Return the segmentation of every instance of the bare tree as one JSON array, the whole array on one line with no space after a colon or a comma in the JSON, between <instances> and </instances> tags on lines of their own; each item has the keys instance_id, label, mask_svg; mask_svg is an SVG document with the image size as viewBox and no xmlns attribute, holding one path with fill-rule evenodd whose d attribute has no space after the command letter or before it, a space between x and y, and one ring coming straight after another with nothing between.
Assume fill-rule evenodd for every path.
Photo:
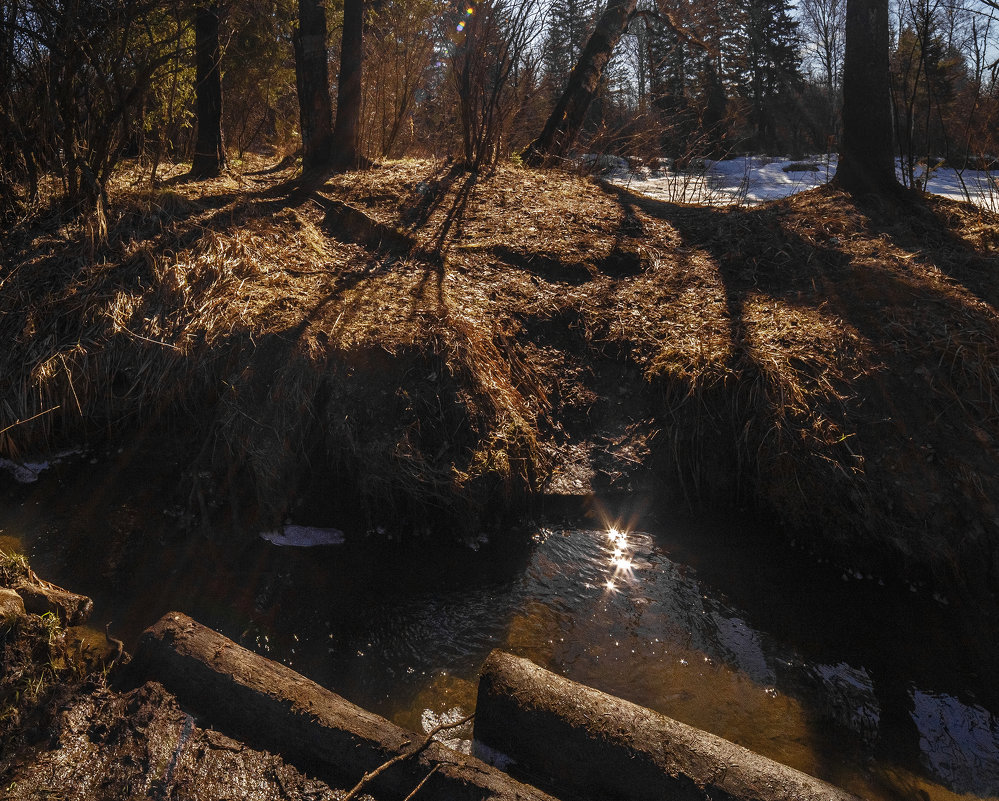
<instances>
[{"instance_id":1,"label":"bare tree","mask_svg":"<svg viewBox=\"0 0 999 801\"><path fill-rule=\"evenodd\" d=\"M168 63L174 59L177 30L155 24L161 9L156 3L139 0L109 4L88 1L24 0L4 6L0 18L1 69L0 113L0 195L12 202L13 183L26 180L30 196L34 196L39 177L47 172L57 175L70 208L79 213L95 212L96 231L102 230L107 183L126 147L135 144L142 113L153 84L164 80Z\"/></svg>"},{"instance_id":2,"label":"bare tree","mask_svg":"<svg viewBox=\"0 0 999 801\"><path fill-rule=\"evenodd\" d=\"M538 14L535 0L483 0L466 23L464 41L457 55L452 73L459 102L464 162L472 171L494 163L501 153L509 122L525 101L525 82L520 80L526 55L537 34L537 27L532 24Z\"/></svg>"},{"instance_id":3,"label":"bare tree","mask_svg":"<svg viewBox=\"0 0 999 801\"><path fill-rule=\"evenodd\" d=\"M380 5L365 31L366 76L362 113L365 119L372 118L371 128L361 130L368 150L385 157L404 152L414 135L413 114L420 100L426 98L436 59L433 23L440 8L431 0L408 0Z\"/></svg>"},{"instance_id":4,"label":"bare tree","mask_svg":"<svg viewBox=\"0 0 999 801\"><path fill-rule=\"evenodd\" d=\"M830 131L835 131L838 119L838 99L843 59L846 12L846 0L803 0L799 6L802 22L802 29L812 55L812 61L816 63L822 76L828 104L828 122Z\"/></svg>"},{"instance_id":5,"label":"bare tree","mask_svg":"<svg viewBox=\"0 0 999 801\"><path fill-rule=\"evenodd\" d=\"M526 164L537 166L562 156L575 140L583 123L587 111L598 89L604 70L611 58L614 48L627 28L628 23L636 8L637 0L610 0L570 75L566 86L555 106L540 136L525 149L523 157Z\"/></svg>"}]
</instances>

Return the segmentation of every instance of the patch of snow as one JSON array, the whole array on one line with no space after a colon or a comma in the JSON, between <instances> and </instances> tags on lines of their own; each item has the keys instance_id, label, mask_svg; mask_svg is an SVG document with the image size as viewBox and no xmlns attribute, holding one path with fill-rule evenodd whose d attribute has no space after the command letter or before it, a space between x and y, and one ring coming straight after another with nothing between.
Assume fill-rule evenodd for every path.
<instances>
[{"instance_id":1,"label":"patch of snow","mask_svg":"<svg viewBox=\"0 0 999 801\"><path fill-rule=\"evenodd\" d=\"M299 547L307 547L337 545L344 544L345 536L343 532L337 529L295 525L286 525L279 531L260 532L260 537L278 546Z\"/></svg>"},{"instance_id":2,"label":"patch of snow","mask_svg":"<svg viewBox=\"0 0 999 801\"><path fill-rule=\"evenodd\" d=\"M658 161L655 169L648 175L631 172L626 168L613 170L608 177L612 182L632 189L648 196L672 202L721 206L741 204L753 204L780 198L821 185L835 174L836 156L812 156L798 160L782 157L744 156L723 160L699 159L678 167L665 161Z\"/></svg>"},{"instance_id":3,"label":"patch of snow","mask_svg":"<svg viewBox=\"0 0 999 801\"><path fill-rule=\"evenodd\" d=\"M467 720L464 724L448 729L441 730L435 737L437 741L454 750L467 755L472 755L471 722ZM428 708L421 713L421 726L425 734L429 734L437 726L458 723L469 715L459 706L455 706L439 714Z\"/></svg>"},{"instance_id":4,"label":"patch of snow","mask_svg":"<svg viewBox=\"0 0 999 801\"><path fill-rule=\"evenodd\" d=\"M721 206L745 204L750 205L786 197L824 184L835 175L839 157L833 155L810 155L801 159L792 159L781 156L744 156L718 161L703 159L678 167L665 160L655 160L651 167L632 170L622 159L583 157L583 162L604 168L611 182L651 197L669 202ZM928 192L957 200L970 200L984 208L999 209L999 174L966 169L960 176L954 168L938 167L929 172ZM924 167L916 175L921 179L926 171ZM901 165L897 163L897 171L901 177Z\"/></svg>"},{"instance_id":5,"label":"patch of snow","mask_svg":"<svg viewBox=\"0 0 999 801\"><path fill-rule=\"evenodd\" d=\"M45 460L17 462L0 457L0 470L7 471L18 483L33 483L37 481L40 474L54 465L62 462L65 458L81 453L80 449L71 449L56 453Z\"/></svg>"},{"instance_id":6,"label":"patch of snow","mask_svg":"<svg viewBox=\"0 0 999 801\"><path fill-rule=\"evenodd\" d=\"M970 792L990 796L999 794L999 722L994 715L978 705L967 705L948 695L929 693L916 689L913 693L913 720L918 730L923 761L933 772L957 792Z\"/></svg>"}]
</instances>

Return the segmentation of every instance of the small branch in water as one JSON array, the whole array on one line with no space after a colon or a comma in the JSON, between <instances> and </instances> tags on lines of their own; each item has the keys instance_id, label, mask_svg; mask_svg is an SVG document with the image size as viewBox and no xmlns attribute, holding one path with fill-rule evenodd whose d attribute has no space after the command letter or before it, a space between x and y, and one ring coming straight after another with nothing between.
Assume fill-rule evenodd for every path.
<instances>
[{"instance_id":1,"label":"small branch in water","mask_svg":"<svg viewBox=\"0 0 999 801\"><path fill-rule=\"evenodd\" d=\"M474 718L474 713L458 721L439 724L429 731L424 740L416 749L393 757L374 770L369 773L365 773L360 780L341 801L353 801L357 796L368 784L395 764L409 758L416 756L427 748L433 740L434 736L442 731L459 727L470 721ZM407 798L411 798L430 777L439 766L434 766L433 770L426 776Z\"/></svg>"}]
</instances>

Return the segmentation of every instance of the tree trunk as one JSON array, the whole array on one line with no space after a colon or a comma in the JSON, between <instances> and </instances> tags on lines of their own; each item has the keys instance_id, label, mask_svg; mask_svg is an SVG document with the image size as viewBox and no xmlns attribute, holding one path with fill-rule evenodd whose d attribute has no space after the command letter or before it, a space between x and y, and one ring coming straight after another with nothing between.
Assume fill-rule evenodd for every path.
<instances>
[{"instance_id":1,"label":"tree trunk","mask_svg":"<svg viewBox=\"0 0 999 801\"><path fill-rule=\"evenodd\" d=\"M587 111L597 91L604 70L611 57L614 48L627 28L628 22L636 7L638 0L609 0L608 6L600 18L577 63L570 74L565 88L554 108L540 136L526 148L523 154L524 162L532 166L540 166L562 156L575 140L583 123Z\"/></svg>"},{"instance_id":2,"label":"tree trunk","mask_svg":"<svg viewBox=\"0 0 999 801\"><path fill-rule=\"evenodd\" d=\"M333 135L333 167L339 170L356 169L364 164L360 152L360 123L362 91L363 31L363 0L344 0L344 16L336 117Z\"/></svg>"},{"instance_id":3,"label":"tree trunk","mask_svg":"<svg viewBox=\"0 0 999 801\"><path fill-rule=\"evenodd\" d=\"M843 84L843 101L841 150L836 180L840 187L853 194L894 194L901 189L895 174L890 89L888 0L847 0L846 30Z\"/></svg>"},{"instance_id":4,"label":"tree trunk","mask_svg":"<svg viewBox=\"0 0 999 801\"><path fill-rule=\"evenodd\" d=\"M637 801L705 801L861 801L847 792L711 734L548 671L527 660L494 650L481 669L476 708L475 741L512 759L516 767L562 798L610 798Z\"/></svg>"},{"instance_id":5,"label":"tree trunk","mask_svg":"<svg viewBox=\"0 0 999 801\"><path fill-rule=\"evenodd\" d=\"M329 166L332 153L332 116L327 51L327 25L326 12L323 0L299 0L299 27L294 36L295 62L303 148L303 171L309 173L321 170Z\"/></svg>"},{"instance_id":6,"label":"tree trunk","mask_svg":"<svg viewBox=\"0 0 999 801\"><path fill-rule=\"evenodd\" d=\"M219 7L217 3L197 7L195 20L196 99L197 137L191 175L200 179L217 175L227 166L222 131L222 112L221 61L219 31Z\"/></svg>"}]
</instances>

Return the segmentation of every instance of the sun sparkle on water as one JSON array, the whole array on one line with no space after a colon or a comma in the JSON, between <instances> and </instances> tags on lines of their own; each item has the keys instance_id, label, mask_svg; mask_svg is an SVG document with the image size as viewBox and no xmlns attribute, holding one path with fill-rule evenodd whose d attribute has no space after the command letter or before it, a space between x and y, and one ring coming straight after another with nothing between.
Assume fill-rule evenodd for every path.
<instances>
[{"instance_id":1,"label":"sun sparkle on water","mask_svg":"<svg viewBox=\"0 0 999 801\"><path fill-rule=\"evenodd\" d=\"M628 552L629 543L626 532L616 527L612 526L607 528L607 535L611 551L610 564L612 571L612 576L606 583L607 590L615 592L618 588L616 579L631 579L634 569L634 563Z\"/></svg>"}]
</instances>

